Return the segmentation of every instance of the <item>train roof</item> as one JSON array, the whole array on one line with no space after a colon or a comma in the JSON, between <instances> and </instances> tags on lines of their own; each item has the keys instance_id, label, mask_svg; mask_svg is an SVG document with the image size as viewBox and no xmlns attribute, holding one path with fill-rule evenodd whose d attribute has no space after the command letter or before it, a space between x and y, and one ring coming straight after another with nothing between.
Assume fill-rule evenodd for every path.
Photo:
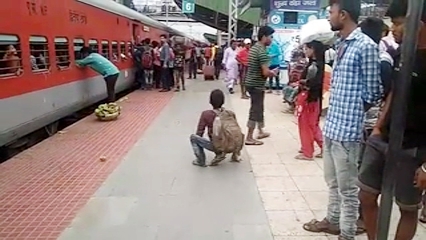
<instances>
[{"instance_id":1,"label":"train roof","mask_svg":"<svg viewBox=\"0 0 426 240\"><path fill-rule=\"evenodd\" d=\"M178 35L194 40L204 42L204 40L196 39L192 36L185 33L177 30L149 17L138 12L123 5L111 0L76 0L78 1L95 7L115 14L126 17L133 20L141 22L149 26L169 32Z\"/></svg>"}]
</instances>

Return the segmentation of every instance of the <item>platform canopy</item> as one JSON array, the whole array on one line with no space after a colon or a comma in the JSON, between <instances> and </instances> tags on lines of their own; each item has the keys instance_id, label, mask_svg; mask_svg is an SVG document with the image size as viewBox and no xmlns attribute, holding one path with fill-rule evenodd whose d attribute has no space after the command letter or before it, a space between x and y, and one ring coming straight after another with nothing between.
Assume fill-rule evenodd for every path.
<instances>
[{"instance_id":1,"label":"platform canopy","mask_svg":"<svg viewBox=\"0 0 426 240\"><path fill-rule=\"evenodd\" d=\"M211 0L208 1L204 0L195 0L195 13L191 14L186 14L188 17L207 25L214 28L222 31L227 32L228 28L228 16L227 12L228 1L220 0L213 1ZM258 23L260 16L260 8L251 8L243 15L239 17L238 24L238 34L237 34L239 38L251 37L252 33L253 25ZM177 5L181 8L182 6L182 0L174 0Z\"/></svg>"}]
</instances>

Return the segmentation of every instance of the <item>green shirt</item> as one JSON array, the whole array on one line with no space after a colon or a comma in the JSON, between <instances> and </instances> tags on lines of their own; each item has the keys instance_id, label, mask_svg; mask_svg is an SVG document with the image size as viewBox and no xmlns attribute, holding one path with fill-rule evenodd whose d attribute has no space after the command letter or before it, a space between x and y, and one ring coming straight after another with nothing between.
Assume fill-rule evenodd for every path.
<instances>
[{"instance_id":1,"label":"green shirt","mask_svg":"<svg viewBox=\"0 0 426 240\"><path fill-rule=\"evenodd\" d=\"M101 55L97 53L92 53L85 58L80 60L76 60L76 64L80 66L88 66L98 73L105 77L117 74L119 74L119 71L117 67L111 62L107 59Z\"/></svg>"},{"instance_id":2,"label":"green shirt","mask_svg":"<svg viewBox=\"0 0 426 240\"><path fill-rule=\"evenodd\" d=\"M245 85L248 87L263 88L261 89L265 88L265 82L267 78L262 73L262 65L270 66L269 65L269 63L270 59L267 53L266 47L260 44L261 43L257 43L252 47L251 48L249 54L248 65L247 76L246 74Z\"/></svg>"}]
</instances>

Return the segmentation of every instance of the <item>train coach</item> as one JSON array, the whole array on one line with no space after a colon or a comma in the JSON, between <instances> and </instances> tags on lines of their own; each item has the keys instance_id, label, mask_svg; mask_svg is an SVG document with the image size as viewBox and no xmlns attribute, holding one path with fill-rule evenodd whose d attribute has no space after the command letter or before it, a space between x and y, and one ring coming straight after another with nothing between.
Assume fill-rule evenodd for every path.
<instances>
[{"instance_id":1,"label":"train coach","mask_svg":"<svg viewBox=\"0 0 426 240\"><path fill-rule=\"evenodd\" d=\"M158 39L163 34L190 37L163 24L113 1L109 0L2 0L0 11L0 143L1 149L21 147L30 141L29 134L39 129L43 129L51 134L57 130L58 120L105 98L106 96L105 84L102 77L88 69L78 69L74 61L80 59L79 52L82 46L88 46L96 49L114 63L120 70L120 76L117 82L116 91L120 92L130 87L134 81L134 71L131 57L133 44L145 38Z\"/></svg>"}]
</instances>

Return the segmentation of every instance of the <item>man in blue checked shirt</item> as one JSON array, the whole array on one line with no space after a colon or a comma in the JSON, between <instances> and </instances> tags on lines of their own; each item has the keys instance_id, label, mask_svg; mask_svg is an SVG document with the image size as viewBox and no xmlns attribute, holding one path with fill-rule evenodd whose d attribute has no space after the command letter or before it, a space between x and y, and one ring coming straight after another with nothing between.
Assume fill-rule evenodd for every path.
<instances>
[{"instance_id":1,"label":"man in blue checked shirt","mask_svg":"<svg viewBox=\"0 0 426 240\"><path fill-rule=\"evenodd\" d=\"M329 19L333 30L340 32L341 39L339 43L331 81L331 90L330 103L324 129L324 145L323 149L324 165L324 176L329 189L329 199L327 215L322 221L313 220L303 226L305 230L313 232L324 232L339 235L339 240L354 240L357 230L358 210L359 206L357 180L359 159L365 112L382 97L382 86L380 76L380 64L378 46L373 40L361 32L357 25L358 18L360 14L360 0L330 0L330 15Z\"/></svg>"}]
</instances>

